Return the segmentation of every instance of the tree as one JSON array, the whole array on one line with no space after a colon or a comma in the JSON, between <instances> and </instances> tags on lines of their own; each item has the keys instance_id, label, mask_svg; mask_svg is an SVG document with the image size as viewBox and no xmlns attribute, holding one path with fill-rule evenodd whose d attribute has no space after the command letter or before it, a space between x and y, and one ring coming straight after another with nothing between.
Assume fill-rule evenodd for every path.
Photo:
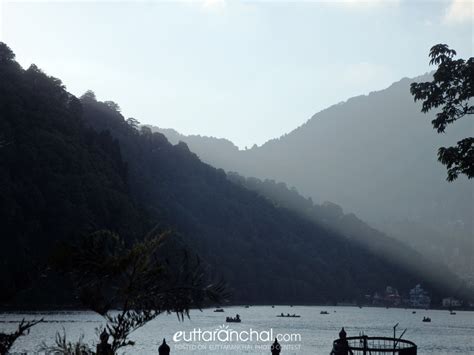
<instances>
[{"instance_id":1,"label":"tree","mask_svg":"<svg viewBox=\"0 0 474 355\"><path fill-rule=\"evenodd\" d=\"M56 333L55 341L55 345L52 346L47 344L43 341L41 345L39 350L43 353L47 354L64 355L97 355L93 350L88 344L84 342L84 335L81 335L77 341L68 341L64 327L63 329L63 334Z\"/></svg>"},{"instance_id":2,"label":"tree","mask_svg":"<svg viewBox=\"0 0 474 355\"><path fill-rule=\"evenodd\" d=\"M80 98L82 100L95 102L97 101L95 93L91 90L87 90Z\"/></svg>"},{"instance_id":3,"label":"tree","mask_svg":"<svg viewBox=\"0 0 474 355\"><path fill-rule=\"evenodd\" d=\"M146 126L142 126L140 130L141 134L145 136L149 136L148 137L152 135L153 133L150 127Z\"/></svg>"},{"instance_id":4,"label":"tree","mask_svg":"<svg viewBox=\"0 0 474 355\"><path fill-rule=\"evenodd\" d=\"M126 120L126 121L129 126L136 130L137 130L140 124L140 122L136 119L132 117L131 117Z\"/></svg>"},{"instance_id":5,"label":"tree","mask_svg":"<svg viewBox=\"0 0 474 355\"><path fill-rule=\"evenodd\" d=\"M111 348L115 354L118 349L135 344L129 338L131 333L163 313L176 313L180 319L189 316L190 307L201 308L206 302L217 303L225 296L223 284L206 284L205 274L199 262L192 262L186 252L181 259L174 263L168 259L171 255L169 250L162 251L167 235L152 232L141 241L129 246L115 234L108 231L99 231L84 238L76 245L65 245L54 257L54 264L59 270L67 273L71 276L80 299L83 305L103 316L107 322L103 332L112 338ZM57 342L58 345L66 341ZM119 309L118 313L113 310Z\"/></svg>"},{"instance_id":6,"label":"tree","mask_svg":"<svg viewBox=\"0 0 474 355\"><path fill-rule=\"evenodd\" d=\"M104 101L104 104L108 106L111 109L117 112L121 112L121 108L120 107L116 102L112 101L108 100L110 101Z\"/></svg>"},{"instance_id":7,"label":"tree","mask_svg":"<svg viewBox=\"0 0 474 355\"><path fill-rule=\"evenodd\" d=\"M43 319L31 321L26 321L23 319L18 326L17 330L15 332L7 334L8 333L0 333L0 355L8 354L15 341L20 337L29 334L29 329L39 323L43 322Z\"/></svg>"},{"instance_id":8,"label":"tree","mask_svg":"<svg viewBox=\"0 0 474 355\"><path fill-rule=\"evenodd\" d=\"M462 118L468 117L474 114L474 108L472 99L474 95L474 58L472 57L467 60L461 59L454 59L457 53L445 44L437 44L431 48L429 55L431 59L429 64L439 66L434 74L432 82L412 83L410 89L415 101L422 100L422 112L426 113L433 109L441 108L432 121L433 127L440 133L444 133L447 126ZM457 142L456 146L438 148L438 160L447 167L447 181L454 181L460 174L464 174L470 179L474 177L474 137L468 137Z\"/></svg>"},{"instance_id":9,"label":"tree","mask_svg":"<svg viewBox=\"0 0 474 355\"><path fill-rule=\"evenodd\" d=\"M1 42L0 43L0 64L10 63L14 61L15 57L15 55L13 52L5 43Z\"/></svg>"}]
</instances>

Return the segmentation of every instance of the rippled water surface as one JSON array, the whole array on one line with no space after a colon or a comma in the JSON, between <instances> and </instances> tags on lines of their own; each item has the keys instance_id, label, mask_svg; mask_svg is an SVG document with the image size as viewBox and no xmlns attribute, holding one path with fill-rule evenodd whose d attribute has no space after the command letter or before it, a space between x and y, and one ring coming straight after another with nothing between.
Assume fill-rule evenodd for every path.
<instances>
[{"instance_id":1,"label":"rippled water surface","mask_svg":"<svg viewBox=\"0 0 474 355\"><path fill-rule=\"evenodd\" d=\"M131 338L137 343L134 347L125 348L124 352L130 354L157 354L157 348L163 338L167 339L173 354L269 354L269 342L266 337L280 334L292 340L287 342L282 342L283 348L281 355L290 354L329 354L333 340L337 338L339 330L344 326L349 336L357 336L361 331L370 336L392 336L393 332L392 326L399 322L399 333L407 327L404 338L415 342L418 346L418 354L474 354L474 312L458 311L456 315L450 315L448 311L428 310L416 310L416 314L412 314L412 310L398 309L343 307L320 307L257 306L249 308L235 307L226 308L224 313L215 313L212 309L191 312L191 318L180 323L175 315L162 315L134 333ZM77 340L83 333L85 342L93 345L96 338L96 329L103 324L102 317L90 312L62 312L26 313L8 313L0 314L0 330L13 330L23 317L28 320L42 318L47 322L34 326L29 335L19 339L12 351L33 353L39 350L42 342L53 344L55 334L65 329L69 340ZM219 334L222 340L229 336L231 331L245 339L247 334L254 330L252 341L231 341L207 340L215 330L222 330ZM242 323L225 323L225 316L233 316L238 313L242 317ZM281 312L301 314L301 318L276 318ZM193 341L182 341L183 337L190 340L192 330L196 330ZM422 323L423 316L431 317L432 323ZM329 315L320 315L321 310L327 311ZM197 339L199 329L201 333L201 340ZM173 341L173 336L179 337L178 341Z\"/></svg>"}]
</instances>

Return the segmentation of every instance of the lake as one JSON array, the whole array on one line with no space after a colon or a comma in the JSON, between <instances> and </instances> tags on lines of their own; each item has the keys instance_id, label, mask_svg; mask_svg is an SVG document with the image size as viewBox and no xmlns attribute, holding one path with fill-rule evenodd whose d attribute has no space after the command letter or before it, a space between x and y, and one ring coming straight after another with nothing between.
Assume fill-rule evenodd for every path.
<instances>
[{"instance_id":1,"label":"lake","mask_svg":"<svg viewBox=\"0 0 474 355\"><path fill-rule=\"evenodd\" d=\"M362 332L369 336L393 336L393 325L399 322L398 335L406 328L405 338L418 344L418 354L474 354L474 312L458 311L456 315L450 315L448 311L436 310L417 310L415 315L411 309L360 308L356 307L288 306L256 306L251 308L237 307L227 307L223 313L216 313L211 309L191 312L191 318L181 323L175 315L162 315L131 335L131 339L136 342L136 346L123 349L125 353L157 354L157 348L164 337L171 348L171 354L270 354L271 336L282 336L289 341L281 342L283 348L281 354L329 354L334 339L338 338L339 330L344 326L348 336L356 336ZM29 320L43 317L46 323L35 326L28 335L19 339L12 350L16 352L34 353L39 349L42 342L53 345L55 334L65 329L69 340L77 340L82 333L86 342L92 344L96 337L96 329L103 324L102 318L94 313L81 311L60 311L56 312L21 313L0 313L0 330L13 330L22 318ZM225 316L234 316L238 313L242 319L242 323L225 323ZM301 315L301 318L281 318L275 317L282 312ZM432 323L422 323L423 316L431 317ZM328 311L327 315L320 314L321 311Z\"/></svg>"}]
</instances>

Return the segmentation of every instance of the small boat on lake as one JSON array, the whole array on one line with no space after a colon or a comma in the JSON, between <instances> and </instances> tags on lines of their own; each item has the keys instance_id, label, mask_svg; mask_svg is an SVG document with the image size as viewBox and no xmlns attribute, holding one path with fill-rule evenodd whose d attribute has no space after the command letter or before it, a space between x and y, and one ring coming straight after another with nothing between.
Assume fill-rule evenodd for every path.
<instances>
[{"instance_id":1,"label":"small boat on lake","mask_svg":"<svg viewBox=\"0 0 474 355\"><path fill-rule=\"evenodd\" d=\"M302 316L294 314L290 315L289 313L285 315L286 314L281 313L281 314L276 316L276 317L289 318L299 318Z\"/></svg>"},{"instance_id":2,"label":"small boat on lake","mask_svg":"<svg viewBox=\"0 0 474 355\"><path fill-rule=\"evenodd\" d=\"M456 312L452 311L450 311L450 315L456 315Z\"/></svg>"},{"instance_id":3,"label":"small boat on lake","mask_svg":"<svg viewBox=\"0 0 474 355\"><path fill-rule=\"evenodd\" d=\"M320 314L323 315L327 315L330 314L326 311L321 311Z\"/></svg>"},{"instance_id":4,"label":"small boat on lake","mask_svg":"<svg viewBox=\"0 0 474 355\"><path fill-rule=\"evenodd\" d=\"M213 311L215 312L224 312L224 309L220 308L218 308Z\"/></svg>"},{"instance_id":5,"label":"small boat on lake","mask_svg":"<svg viewBox=\"0 0 474 355\"><path fill-rule=\"evenodd\" d=\"M423 320L421 321L426 322L431 322L431 318L429 317L423 317Z\"/></svg>"},{"instance_id":6,"label":"small boat on lake","mask_svg":"<svg viewBox=\"0 0 474 355\"><path fill-rule=\"evenodd\" d=\"M226 322L229 323L240 323L241 321L241 319L239 315L237 313L236 317L226 317Z\"/></svg>"}]
</instances>

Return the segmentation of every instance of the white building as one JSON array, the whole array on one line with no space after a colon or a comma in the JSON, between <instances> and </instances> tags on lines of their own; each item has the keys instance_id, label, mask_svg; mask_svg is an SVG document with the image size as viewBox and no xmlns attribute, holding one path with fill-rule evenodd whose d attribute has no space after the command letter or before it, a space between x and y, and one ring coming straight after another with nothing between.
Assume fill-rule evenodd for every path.
<instances>
[{"instance_id":1,"label":"white building","mask_svg":"<svg viewBox=\"0 0 474 355\"><path fill-rule=\"evenodd\" d=\"M422 308L429 308L430 306L431 300L426 291L422 288L420 284L419 284L414 287L416 288L411 289L409 293L410 295L409 301L411 306L413 307Z\"/></svg>"},{"instance_id":2,"label":"white building","mask_svg":"<svg viewBox=\"0 0 474 355\"><path fill-rule=\"evenodd\" d=\"M447 308L460 307L462 306L462 301L459 300L452 297L447 297L442 300L442 306Z\"/></svg>"}]
</instances>

